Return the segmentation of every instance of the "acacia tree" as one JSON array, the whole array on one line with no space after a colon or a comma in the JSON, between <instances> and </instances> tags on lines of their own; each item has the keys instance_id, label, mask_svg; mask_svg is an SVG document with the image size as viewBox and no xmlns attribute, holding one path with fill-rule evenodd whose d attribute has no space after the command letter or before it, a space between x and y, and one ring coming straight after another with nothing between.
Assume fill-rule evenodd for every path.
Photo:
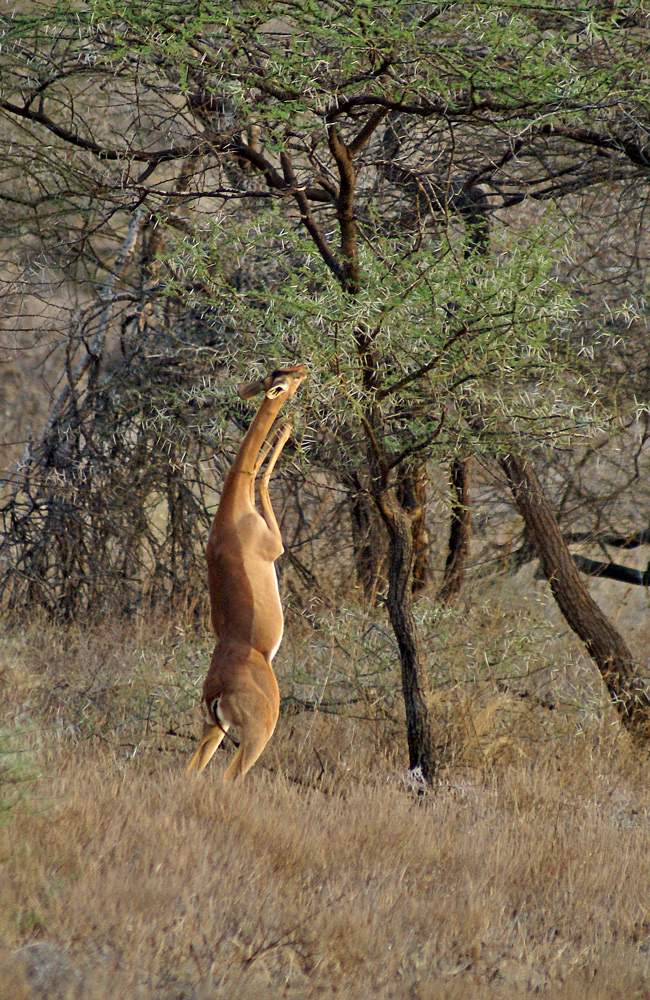
<instances>
[{"instance_id":1,"label":"acacia tree","mask_svg":"<svg viewBox=\"0 0 650 1000\"><path fill-rule=\"evenodd\" d=\"M456 463L474 451L493 456L519 454L531 444L566 445L598 424L601 414L594 374L582 362L572 325L571 289L557 280L557 265L568 251L560 215L551 211L530 219L527 202L560 203L589 188L646 183L648 106L646 77L648 28L642 7L623 13L607 4L549 4L541 11L518 5L426 3L240 3L236 10L220 1L147 4L96 0L83 5L61 3L46 21L17 17L5 27L5 87L0 103L18 136L49 137L36 154L8 162L8 203L60 230L60 206L77 206L85 243L98 251L108 223L143 210L159 232L151 280L137 292L139 311L176 300L195 310L215 304L234 330L238 364L280 353L309 361L314 375L313 418L340 446L337 475L356 494L367 492L384 523L389 538L388 609L401 652L411 762L430 780L444 754L445 733L434 734L427 703L426 668L412 609L415 523L422 517L422 466L428 459ZM187 163L182 189L174 186L170 164ZM313 451L325 447L322 431L313 433ZM458 479L459 510L468 502ZM512 480L515 499L522 497L521 485Z\"/></svg>"}]
</instances>

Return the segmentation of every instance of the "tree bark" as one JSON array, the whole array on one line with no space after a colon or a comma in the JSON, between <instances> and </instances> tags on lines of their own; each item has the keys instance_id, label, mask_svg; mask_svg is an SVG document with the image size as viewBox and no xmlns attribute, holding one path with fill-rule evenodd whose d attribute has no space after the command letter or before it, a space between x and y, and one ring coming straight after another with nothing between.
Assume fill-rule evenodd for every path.
<instances>
[{"instance_id":1,"label":"tree bark","mask_svg":"<svg viewBox=\"0 0 650 1000\"><path fill-rule=\"evenodd\" d=\"M399 477L396 489L397 499L410 518L411 524L413 555L413 575L412 590L414 595L418 596L427 590L431 579L431 574L428 556L428 535L426 527L426 483L423 465L419 464L404 468Z\"/></svg>"},{"instance_id":2,"label":"tree bark","mask_svg":"<svg viewBox=\"0 0 650 1000\"><path fill-rule=\"evenodd\" d=\"M448 551L442 585L436 599L442 604L450 604L460 593L464 582L470 549L471 527L471 500L470 491L471 469L471 458L463 459L455 458L450 465L451 509Z\"/></svg>"},{"instance_id":3,"label":"tree bark","mask_svg":"<svg viewBox=\"0 0 650 1000\"><path fill-rule=\"evenodd\" d=\"M537 547L543 570L565 620L583 642L598 668L623 724L637 743L647 745L650 738L650 700L647 681L639 675L638 667L625 641L590 595L564 539L550 504L545 495L528 458L511 454L502 456L501 461L516 505Z\"/></svg>"},{"instance_id":4,"label":"tree bark","mask_svg":"<svg viewBox=\"0 0 650 1000\"><path fill-rule=\"evenodd\" d=\"M418 630L413 613L413 574L414 556L411 518L401 505L393 487L379 493L376 500L389 534L389 558L387 608L400 653L403 695L405 704L410 769L419 768L425 781L431 784L445 758L447 742L444 730L436 741L433 736L431 713L428 706L429 689L425 661Z\"/></svg>"},{"instance_id":5,"label":"tree bark","mask_svg":"<svg viewBox=\"0 0 650 1000\"><path fill-rule=\"evenodd\" d=\"M594 560L574 553L572 557L578 569L584 574L597 577L606 578L629 584L646 587L650 585L650 568L639 570L612 562L608 563Z\"/></svg>"},{"instance_id":6,"label":"tree bark","mask_svg":"<svg viewBox=\"0 0 650 1000\"><path fill-rule=\"evenodd\" d=\"M375 347L375 334L361 325L355 331L357 351L364 389L371 400L362 421L367 437L373 499L387 528L389 537L388 549L389 559L387 607L400 652L403 694L405 702L410 769L419 769L425 782L432 783L437 773L440 757L432 737L429 708L427 704L428 686L424 657L413 612L413 578L414 560L412 512L402 505L394 487L389 485L390 467L381 441L383 422L375 398L378 387L378 364ZM341 286L352 298L358 294L361 287L354 201L356 178L353 156L369 138L382 117L375 114L371 128L364 127L353 142L347 145L341 139L336 124L332 122L328 130L329 147L338 169L339 183L337 210L341 240L340 253L344 275Z\"/></svg>"}]
</instances>

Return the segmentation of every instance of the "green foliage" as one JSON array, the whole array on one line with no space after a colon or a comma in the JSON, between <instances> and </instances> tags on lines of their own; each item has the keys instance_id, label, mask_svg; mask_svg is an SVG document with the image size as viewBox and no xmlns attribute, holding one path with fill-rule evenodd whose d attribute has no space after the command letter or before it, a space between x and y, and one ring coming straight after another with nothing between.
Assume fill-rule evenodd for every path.
<instances>
[{"instance_id":1,"label":"green foliage","mask_svg":"<svg viewBox=\"0 0 650 1000\"><path fill-rule=\"evenodd\" d=\"M451 227L412 253L376 229L360 248L361 288L352 298L331 275L302 232L273 209L257 211L254 223L230 224L226 233L218 224L196 238L184 238L169 246L170 259L183 260L185 274L192 270L208 301L219 301L242 338L237 347L238 357L253 365L259 356L308 358L319 422L326 420L332 427L348 422L352 412L361 415L368 399L360 380L358 331L371 331L376 375L372 393L379 393L387 446L394 454L431 435L445 413L445 424L426 449L440 459L456 449L460 437L471 438L476 449L504 447L513 433L559 443L589 432L608 417L599 403L596 380L581 369L567 336L576 308L570 289L556 280L556 264L571 251L570 232L562 231L553 212L527 231L500 230L494 237L489 257L473 252L466 236ZM169 290L181 294L176 283Z\"/></svg>"},{"instance_id":2,"label":"green foliage","mask_svg":"<svg viewBox=\"0 0 650 1000\"><path fill-rule=\"evenodd\" d=\"M306 360L311 373L305 441L312 442L315 461L335 475L368 462L370 441L395 480L403 464L477 452L497 454L514 442L567 446L608 421L601 395L607 381L610 414L628 389L629 379L592 362L620 331L601 324L589 263L578 277L571 262L593 257L584 221L594 200L615 202L624 185L642 231L647 164L649 9L578 0L544 3L372 2L255 0L58 0L33 15L28 6L0 19L0 103L7 154L0 170L0 223L17 243L6 252L11 294L62 295L61 312L33 338L58 342L67 395L53 425L9 488L6 509L15 562L30 593L48 579L48 605L61 606L60 585L75 607L90 578L89 566L118 567L128 590L141 586L143 566L160 581L163 552L174 551L179 565L193 563L199 525L207 523L213 482L205 489L206 459L246 427L246 408L231 403L233 381L282 360ZM646 279L641 278L624 303L629 315L645 315ZM143 224L126 260L121 258L125 235L139 218ZM603 265L604 300L611 291L609 262ZM51 561L66 563L55 584ZM627 260L646 259L626 246Z\"/></svg>"},{"instance_id":3,"label":"green foliage","mask_svg":"<svg viewBox=\"0 0 650 1000\"><path fill-rule=\"evenodd\" d=\"M181 93L191 92L200 76L202 88L222 99L225 94L256 120L291 126L301 114L300 129L317 128L334 107L359 98L397 101L404 105L469 116L477 110L500 114L561 113L629 99L631 86L647 91L647 71L637 27L646 5L636 4L634 25L622 27L610 4L582 2L540 5L516 3L406 3L401 0L386 0L382 3L269 2L209 0L199 3L170 0L91 0L84 4L60 0L43 15L18 14L5 21L5 49L29 37L53 44L78 60L78 73L111 66L118 75L137 62L157 74L172 76ZM589 59L595 39L608 54ZM34 80L47 71L47 62L31 67Z\"/></svg>"}]
</instances>

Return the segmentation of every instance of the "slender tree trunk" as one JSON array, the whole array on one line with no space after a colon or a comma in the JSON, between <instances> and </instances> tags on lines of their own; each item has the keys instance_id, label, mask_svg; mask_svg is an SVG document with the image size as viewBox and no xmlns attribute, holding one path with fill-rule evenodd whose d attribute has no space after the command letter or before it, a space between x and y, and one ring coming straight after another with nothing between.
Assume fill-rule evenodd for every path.
<instances>
[{"instance_id":1,"label":"slender tree trunk","mask_svg":"<svg viewBox=\"0 0 650 1000\"><path fill-rule=\"evenodd\" d=\"M405 704L410 769L419 768L426 783L432 782L444 760L447 742L443 730L437 740L433 737L431 712L428 706L429 689L425 660L417 626L413 613L413 574L414 556L411 518L401 505L392 487L377 495L378 506L388 530L389 538L389 558L387 607L392 626L400 651L403 696Z\"/></svg>"},{"instance_id":2,"label":"slender tree trunk","mask_svg":"<svg viewBox=\"0 0 650 1000\"><path fill-rule=\"evenodd\" d=\"M624 725L637 743L646 744L650 738L650 700L647 683L639 674L637 666L625 641L589 594L560 530L553 511L543 492L532 465L525 456L506 455L501 458L501 464L506 474L517 507L536 545L544 572L559 607L568 624L584 643L597 666Z\"/></svg>"},{"instance_id":3,"label":"slender tree trunk","mask_svg":"<svg viewBox=\"0 0 650 1000\"><path fill-rule=\"evenodd\" d=\"M398 502L408 514L411 522L413 554L413 579L412 586L413 594L417 596L427 590L431 579L431 574L428 556L428 535L426 527L426 483L423 464L404 469L399 478L396 489Z\"/></svg>"},{"instance_id":4,"label":"slender tree trunk","mask_svg":"<svg viewBox=\"0 0 650 1000\"><path fill-rule=\"evenodd\" d=\"M463 459L455 458L450 465L451 511L448 550L442 585L437 597L438 601L444 604L451 603L460 593L464 582L470 549L471 527L471 500L470 491L471 469L471 458Z\"/></svg>"},{"instance_id":5,"label":"slender tree trunk","mask_svg":"<svg viewBox=\"0 0 650 1000\"><path fill-rule=\"evenodd\" d=\"M424 658L413 612L413 575L414 559L412 518L399 501L394 487L389 485L390 467L381 441L383 422L379 408L371 401L362 420L367 438L373 498L388 530L389 580L387 603L390 618L400 651L403 693L405 702L410 768L419 768L425 781L430 782L435 778L440 757L433 742L427 701L428 687ZM380 109L349 144L342 141L335 119L328 128L329 147L338 169L339 183L337 210L341 240L339 264L321 240L321 252L346 293L352 297L358 296L361 284L354 201L356 178L354 157L368 140L385 115L384 109ZM379 368L375 345L375 335L362 325L354 332L364 389L373 400L378 386ZM301 210L304 223L318 237L314 223L303 203ZM293 179L285 168L285 177L294 184Z\"/></svg>"}]
</instances>

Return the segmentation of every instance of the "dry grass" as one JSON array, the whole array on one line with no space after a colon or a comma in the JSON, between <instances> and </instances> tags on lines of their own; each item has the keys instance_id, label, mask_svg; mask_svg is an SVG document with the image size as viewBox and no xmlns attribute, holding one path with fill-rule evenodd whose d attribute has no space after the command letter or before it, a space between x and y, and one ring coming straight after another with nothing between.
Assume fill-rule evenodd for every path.
<instances>
[{"instance_id":1,"label":"dry grass","mask_svg":"<svg viewBox=\"0 0 650 1000\"><path fill-rule=\"evenodd\" d=\"M243 786L224 790L219 781L227 747L202 778L186 782L182 773L196 735L198 691L211 642L167 625L60 630L38 622L0 638L5 729L0 754L5 806L0 834L1 1000L129 1000L140 997L174 1000L343 997L414 998L650 998L650 795L645 766L633 760L611 717L565 696L553 669L568 652L543 644L546 625L527 612L504 631L504 612L485 607L456 620L427 622L437 671L448 679L436 694L438 710L456 718L456 763L435 791L419 797L403 783L404 743L395 656L381 624L350 611L325 631L302 630L295 621L280 658L284 708L275 738Z\"/></svg>"}]
</instances>

